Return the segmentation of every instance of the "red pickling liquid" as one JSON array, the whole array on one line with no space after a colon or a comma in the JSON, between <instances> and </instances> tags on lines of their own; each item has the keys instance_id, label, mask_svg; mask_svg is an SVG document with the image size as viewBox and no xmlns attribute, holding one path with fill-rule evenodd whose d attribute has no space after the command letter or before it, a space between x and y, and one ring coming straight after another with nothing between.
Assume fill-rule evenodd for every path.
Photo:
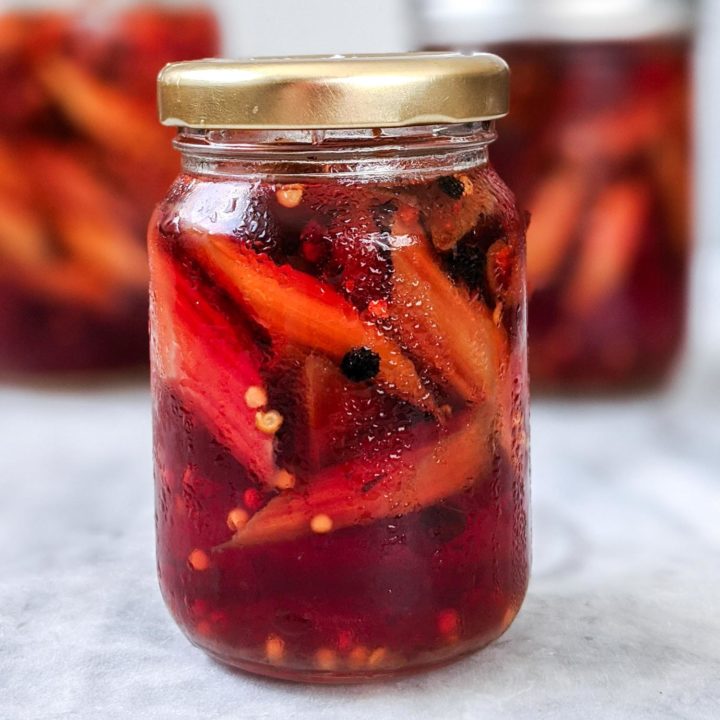
<instances>
[{"instance_id":1,"label":"red pickling liquid","mask_svg":"<svg viewBox=\"0 0 720 720\"><path fill-rule=\"evenodd\" d=\"M213 15L201 8L174 9L139 4L113 13L89 7L77 12L42 10L0 12L0 375L113 369L147 364L147 261L144 244L148 217L178 172L179 163L169 144L172 133L156 126L155 82L158 71L169 61L210 56L218 52L218 33Z\"/></svg>"},{"instance_id":2,"label":"red pickling liquid","mask_svg":"<svg viewBox=\"0 0 720 720\"><path fill-rule=\"evenodd\" d=\"M492 155L500 172L517 194L520 207L529 210L528 257L530 368L535 388L603 391L659 384L668 377L682 349L685 331L687 270L690 251L689 150L689 42L683 38L601 43L528 43L496 46L513 70L513 104Z\"/></svg>"},{"instance_id":3,"label":"red pickling liquid","mask_svg":"<svg viewBox=\"0 0 720 720\"><path fill-rule=\"evenodd\" d=\"M507 189L491 169L480 167L452 177L422 177L385 185L326 179L294 186L182 175L157 212L150 231L158 563L162 591L170 611L191 641L225 663L273 676L324 682L396 673L436 664L489 643L507 628L521 605L528 579L527 462L523 228ZM280 414L282 426L270 436L254 426L254 413ZM390 372L385 341L404 359L403 369L385 383L383 373ZM358 326L369 327L365 354L350 345ZM248 408L248 382L268 399L260 409ZM446 317L430 330L426 324L436 310ZM373 375L372 351L380 354L379 371ZM447 318L464 330L456 336ZM477 318L462 327L467 311ZM294 485L276 488L277 477ZM249 520L238 529L235 517Z\"/></svg>"}]
</instances>

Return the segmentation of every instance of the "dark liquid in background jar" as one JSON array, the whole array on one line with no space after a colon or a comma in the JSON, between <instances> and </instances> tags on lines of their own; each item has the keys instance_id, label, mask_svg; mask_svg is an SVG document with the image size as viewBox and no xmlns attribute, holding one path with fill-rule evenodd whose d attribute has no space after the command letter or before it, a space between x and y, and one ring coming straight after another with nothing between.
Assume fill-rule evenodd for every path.
<instances>
[{"instance_id":1,"label":"dark liquid in background jar","mask_svg":"<svg viewBox=\"0 0 720 720\"><path fill-rule=\"evenodd\" d=\"M225 662L273 676L320 681L392 673L436 663L489 643L506 629L520 606L528 580L525 411L524 310L522 232L508 192L493 171L481 167L463 174L390 185L332 180L289 186L181 176L154 221L150 240L153 287L154 364L158 566L163 595L177 622L192 641ZM378 380L378 367L389 373L388 352L376 332L407 354L393 376L394 392ZM472 379L479 371L497 389L482 401L462 400L475 392ZM441 253L427 243L425 232L454 248ZM357 340L357 328L367 322L372 329L365 342ZM269 434L258 431L253 418L260 411ZM491 215L477 210L486 201L496 207ZM424 501L408 500L417 491Z\"/></svg>"},{"instance_id":2,"label":"dark liquid in background jar","mask_svg":"<svg viewBox=\"0 0 720 720\"><path fill-rule=\"evenodd\" d=\"M137 6L118 13L33 11L0 13L0 374L111 369L147 363L147 280L145 238L148 216L177 173L180 162L168 143L173 133L157 126L154 83L159 70L168 61L208 57L219 50L215 18L204 10Z\"/></svg>"},{"instance_id":3,"label":"dark liquid in background jar","mask_svg":"<svg viewBox=\"0 0 720 720\"><path fill-rule=\"evenodd\" d=\"M603 43L538 43L504 44L490 48L508 61L513 72L511 114L501 122L492 161L532 216L528 231L528 257L530 368L534 387L558 390L610 390L657 385L668 377L682 348L685 331L690 230L688 115L689 111L689 43L681 38Z\"/></svg>"}]
</instances>

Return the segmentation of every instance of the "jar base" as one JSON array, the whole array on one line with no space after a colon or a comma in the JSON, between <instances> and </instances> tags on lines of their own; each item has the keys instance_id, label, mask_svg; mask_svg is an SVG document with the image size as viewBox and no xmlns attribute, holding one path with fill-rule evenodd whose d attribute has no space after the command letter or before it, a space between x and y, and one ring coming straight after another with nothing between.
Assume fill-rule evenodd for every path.
<instances>
[{"instance_id":1,"label":"jar base","mask_svg":"<svg viewBox=\"0 0 720 720\"><path fill-rule=\"evenodd\" d=\"M200 648L215 661L235 671L287 682L328 685L360 684L385 681L420 674L447 666L481 650L494 642L498 638L493 638L477 646L465 649L449 657L405 667L368 672L343 672L308 670L277 667L259 662L238 660L226 657L205 648Z\"/></svg>"},{"instance_id":2,"label":"jar base","mask_svg":"<svg viewBox=\"0 0 720 720\"><path fill-rule=\"evenodd\" d=\"M497 631L463 643L445 647L442 652L435 653L436 657L431 660L420 660L412 664L402 666L385 668L374 671L341 671L308 669L276 666L263 662L243 659L219 652L198 642L195 638L190 639L192 643L218 663L235 671L287 682L327 685L360 684L385 681L419 674L441 668L454 663L485 648L496 641L506 632L519 612L518 608L513 612L508 614Z\"/></svg>"}]
</instances>

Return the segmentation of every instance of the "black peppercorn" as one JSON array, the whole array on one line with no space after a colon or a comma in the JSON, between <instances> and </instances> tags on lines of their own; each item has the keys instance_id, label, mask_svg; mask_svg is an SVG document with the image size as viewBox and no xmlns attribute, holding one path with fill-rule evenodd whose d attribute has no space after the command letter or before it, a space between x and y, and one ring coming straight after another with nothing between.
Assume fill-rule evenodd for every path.
<instances>
[{"instance_id":1,"label":"black peppercorn","mask_svg":"<svg viewBox=\"0 0 720 720\"><path fill-rule=\"evenodd\" d=\"M379 371L380 365L380 356L368 347L362 346L350 349L343 357L340 366L342 372L348 379L354 382L360 382L368 380L376 376Z\"/></svg>"},{"instance_id":2,"label":"black peppercorn","mask_svg":"<svg viewBox=\"0 0 720 720\"><path fill-rule=\"evenodd\" d=\"M454 199L459 199L464 195L465 187L462 181L453 176L442 176L437 181L440 188L445 194Z\"/></svg>"}]
</instances>

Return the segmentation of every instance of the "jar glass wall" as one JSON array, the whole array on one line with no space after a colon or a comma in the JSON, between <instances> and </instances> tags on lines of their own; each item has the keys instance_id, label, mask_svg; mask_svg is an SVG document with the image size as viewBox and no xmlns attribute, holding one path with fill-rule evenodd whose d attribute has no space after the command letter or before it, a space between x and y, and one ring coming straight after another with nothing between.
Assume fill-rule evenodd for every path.
<instances>
[{"instance_id":1,"label":"jar glass wall","mask_svg":"<svg viewBox=\"0 0 720 720\"><path fill-rule=\"evenodd\" d=\"M210 56L218 52L216 19L201 3L137 2L39 2L4 4L0 16L0 375L118 368L147 363L147 261L144 242L146 224L153 207L177 174L179 163L168 147L168 135L155 122L155 78L160 68L169 61Z\"/></svg>"},{"instance_id":2,"label":"jar glass wall","mask_svg":"<svg viewBox=\"0 0 720 720\"><path fill-rule=\"evenodd\" d=\"M528 552L524 228L509 190L487 163L487 145L494 135L490 121L459 125L314 131L181 130L177 144L184 155L184 170L157 211L150 228L152 352L157 505L158 568L164 598L175 619L192 642L220 660L251 671L289 679L328 682L365 679L434 665L487 644L506 630L521 605L528 579Z\"/></svg>"},{"instance_id":3,"label":"jar glass wall","mask_svg":"<svg viewBox=\"0 0 720 720\"><path fill-rule=\"evenodd\" d=\"M507 58L513 72L513 106L492 158L529 213L528 252L530 367L535 386L558 390L608 390L657 385L668 378L682 350L685 333L688 267L691 252L690 149L690 101L692 5L671 0L649 0L601 4L554 2L522 14L528 3L517 0L503 5L491 2L462 28L452 13L453 4L425 3L426 43L492 49Z\"/></svg>"}]
</instances>

